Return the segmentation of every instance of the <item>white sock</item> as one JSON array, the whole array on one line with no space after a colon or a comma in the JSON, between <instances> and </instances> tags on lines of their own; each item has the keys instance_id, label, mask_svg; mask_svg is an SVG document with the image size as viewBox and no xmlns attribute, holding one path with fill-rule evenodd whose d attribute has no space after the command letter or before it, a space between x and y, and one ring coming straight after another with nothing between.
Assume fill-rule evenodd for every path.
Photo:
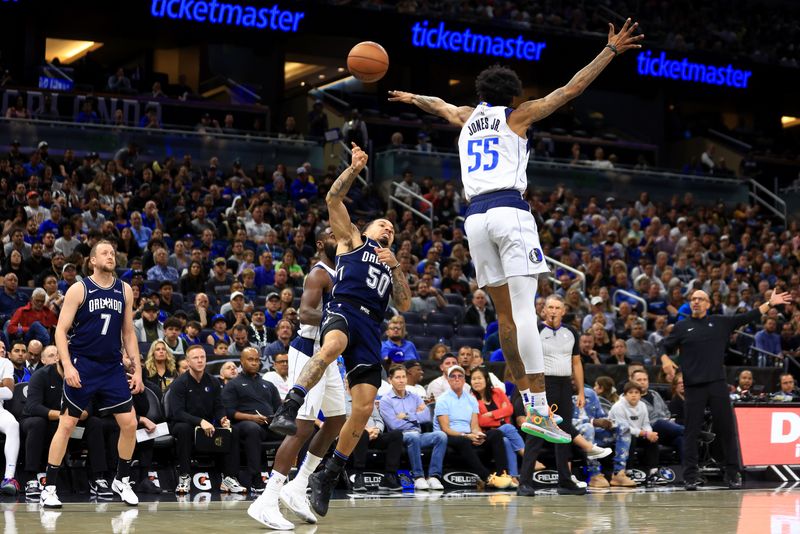
<instances>
[{"instance_id":1,"label":"white sock","mask_svg":"<svg viewBox=\"0 0 800 534\"><path fill-rule=\"evenodd\" d=\"M279 498L281 488L284 484L287 478L287 476L274 470L273 471L266 485L265 491L262 495L266 501L277 503Z\"/></svg>"},{"instance_id":2,"label":"white sock","mask_svg":"<svg viewBox=\"0 0 800 534\"><path fill-rule=\"evenodd\" d=\"M314 473L321 462L322 458L307 452L304 460L293 482L294 483L300 485L304 488L307 487L309 477Z\"/></svg>"},{"instance_id":3,"label":"white sock","mask_svg":"<svg viewBox=\"0 0 800 534\"><path fill-rule=\"evenodd\" d=\"M16 464L8 464L5 469L5 473L4 478L6 479L10 479L15 478L15 476Z\"/></svg>"},{"instance_id":4,"label":"white sock","mask_svg":"<svg viewBox=\"0 0 800 534\"><path fill-rule=\"evenodd\" d=\"M544 416L549 416L549 406L547 401L546 392L532 392L533 402L533 406L535 410L539 415Z\"/></svg>"}]
</instances>

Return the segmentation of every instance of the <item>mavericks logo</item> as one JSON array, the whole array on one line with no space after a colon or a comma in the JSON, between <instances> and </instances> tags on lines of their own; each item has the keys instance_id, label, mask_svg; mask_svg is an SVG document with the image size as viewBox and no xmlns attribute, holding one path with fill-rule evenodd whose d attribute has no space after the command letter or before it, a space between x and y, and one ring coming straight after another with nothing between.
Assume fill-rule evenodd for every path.
<instances>
[{"instance_id":1,"label":"mavericks logo","mask_svg":"<svg viewBox=\"0 0 800 534\"><path fill-rule=\"evenodd\" d=\"M538 264L542 262L544 258L542 251L538 248L535 248L530 251L529 256L530 261L534 263L534 264Z\"/></svg>"},{"instance_id":2,"label":"mavericks logo","mask_svg":"<svg viewBox=\"0 0 800 534\"><path fill-rule=\"evenodd\" d=\"M451 485L463 487L472 487L476 486L479 477L473 473L467 472L451 472L444 475L445 482Z\"/></svg>"}]
</instances>

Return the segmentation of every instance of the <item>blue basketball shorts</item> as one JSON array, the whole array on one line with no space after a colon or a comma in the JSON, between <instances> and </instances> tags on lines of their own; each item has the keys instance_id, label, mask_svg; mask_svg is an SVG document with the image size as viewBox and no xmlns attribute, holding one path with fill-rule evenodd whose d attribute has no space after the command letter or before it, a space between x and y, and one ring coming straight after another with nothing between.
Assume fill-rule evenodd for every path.
<instances>
[{"instance_id":1,"label":"blue basketball shorts","mask_svg":"<svg viewBox=\"0 0 800 534\"><path fill-rule=\"evenodd\" d=\"M121 361L99 361L84 357L72 355L72 362L79 374L81 384L81 388L73 388L64 382L62 410L74 417L79 417L92 401L96 400L95 405L100 415L130 412L133 405L132 398L124 366Z\"/></svg>"}]
</instances>

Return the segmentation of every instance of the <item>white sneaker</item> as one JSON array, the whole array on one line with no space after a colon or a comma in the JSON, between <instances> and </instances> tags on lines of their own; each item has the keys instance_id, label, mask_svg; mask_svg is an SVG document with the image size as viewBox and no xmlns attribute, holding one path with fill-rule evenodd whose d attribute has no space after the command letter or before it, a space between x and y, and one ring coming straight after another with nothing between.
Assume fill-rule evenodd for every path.
<instances>
[{"instance_id":1,"label":"white sneaker","mask_svg":"<svg viewBox=\"0 0 800 534\"><path fill-rule=\"evenodd\" d=\"M112 483L112 490L119 495L123 502L131 506L136 506L139 504L139 500L132 488L129 479L126 477L121 481L115 478Z\"/></svg>"},{"instance_id":2,"label":"white sneaker","mask_svg":"<svg viewBox=\"0 0 800 534\"><path fill-rule=\"evenodd\" d=\"M429 484L424 477L420 477L414 480L414 487L415 491L426 491L430 489L430 485Z\"/></svg>"},{"instance_id":3,"label":"white sneaker","mask_svg":"<svg viewBox=\"0 0 800 534\"><path fill-rule=\"evenodd\" d=\"M442 491L445 489L444 488L440 481L437 477L429 477L427 480L428 485L430 490L435 491Z\"/></svg>"},{"instance_id":4,"label":"white sneaker","mask_svg":"<svg viewBox=\"0 0 800 534\"><path fill-rule=\"evenodd\" d=\"M232 493L243 494L247 493L247 488L241 485L235 477L229 476L225 476L221 482L220 491L226 493Z\"/></svg>"},{"instance_id":5,"label":"white sneaker","mask_svg":"<svg viewBox=\"0 0 800 534\"><path fill-rule=\"evenodd\" d=\"M55 486L45 486L40 496L40 502L43 508L48 509L59 509L63 506L57 495Z\"/></svg>"},{"instance_id":6,"label":"white sneaker","mask_svg":"<svg viewBox=\"0 0 800 534\"><path fill-rule=\"evenodd\" d=\"M586 453L587 459L593 459L598 460L606 457L613 453L613 449L609 448L600 447L593 443L592 450Z\"/></svg>"},{"instance_id":7,"label":"white sneaker","mask_svg":"<svg viewBox=\"0 0 800 534\"><path fill-rule=\"evenodd\" d=\"M305 488L301 488L289 483L282 487L280 493L280 502L282 503L300 518L307 523L314 524L318 521L310 506Z\"/></svg>"},{"instance_id":8,"label":"white sneaker","mask_svg":"<svg viewBox=\"0 0 800 534\"><path fill-rule=\"evenodd\" d=\"M577 487L581 488L585 488L587 487L587 483L583 481L578 480L574 475L571 475L571 480Z\"/></svg>"},{"instance_id":9,"label":"white sneaker","mask_svg":"<svg viewBox=\"0 0 800 534\"><path fill-rule=\"evenodd\" d=\"M185 495L189 493L191 489L191 480L189 475L180 475L178 482L175 489L175 493L179 495Z\"/></svg>"},{"instance_id":10,"label":"white sneaker","mask_svg":"<svg viewBox=\"0 0 800 534\"><path fill-rule=\"evenodd\" d=\"M248 509L248 515L265 526L273 530L293 530L295 525L284 518L279 509L277 503L269 503L263 506L256 506L256 501Z\"/></svg>"}]
</instances>

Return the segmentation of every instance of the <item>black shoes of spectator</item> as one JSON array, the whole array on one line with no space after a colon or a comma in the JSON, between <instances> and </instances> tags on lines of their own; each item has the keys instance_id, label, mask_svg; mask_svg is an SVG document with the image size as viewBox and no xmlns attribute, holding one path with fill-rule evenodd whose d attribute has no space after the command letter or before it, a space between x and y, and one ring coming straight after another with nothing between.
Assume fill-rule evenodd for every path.
<instances>
[{"instance_id":1,"label":"black shoes of spectator","mask_svg":"<svg viewBox=\"0 0 800 534\"><path fill-rule=\"evenodd\" d=\"M309 485L311 489L310 503L315 513L320 516L324 516L327 514L331 497L339 477L339 473L331 473L327 470L323 470L312 474L309 479Z\"/></svg>"},{"instance_id":2,"label":"black shoes of spectator","mask_svg":"<svg viewBox=\"0 0 800 534\"><path fill-rule=\"evenodd\" d=\"M364 479L363 473L356 473L354 477L354 481L352 485L352 492L363 493L368 492L365 484Z\"/></svg>"},{"instance_id":3,"label":"black shoes of spectator","mask_svg":"<svg viewBox=\"0 0 800 534\"><path fill-rule=\"evenodd\" d=\"M516 493L517 496L530 497L535 497L535 490L532 486L527 484L521 483L519 487L517 488Z\"/></svg>"},{"instance_id":4,"label":"black shoes of spectator","mask_svg":"<svg viewBox=\"0 0 800 534\"><path fill-rule=\"evenodd\" d=\"M291 435L295 435L297 431L296 418L300 407L303 403L304 399L298 396L295 392L290 390L284 402L275 414L269 428L272 431L285 436Z\"/></svg>"},{"instance_id":5,"label":"black shoes of spectator","mask_svg":"<svg viewBox=\"0 0 800 534\"><path fill-rule=\"evenodd\" d=\"M684 483L684 489L687 491L695 491L697 490L699 485L700 485L699 481L695 479L691 479L693 480L685 480Z\"/></svg>"},{"instance_id":6,"label":"black shoes of spectator","mask_svg":"<svg viewBox=\"0 0 800 534\"><path fill-rule=\"evenodd\" d=\"M657 471L648 475L645 481L645 487L653 487L659 485L664 485L669 483L670 481L665 478Z\"/></svg>"},{"instance_id":7,"label":"black shoes of spectator","mask_svg":"<svg viewBox=\"0 0 800 534\"><path fill-rule=\"evenodd\" d=\"M386 473L379 484L379 490L384 491L402 491L402 486L394 473Z\"/></svg>"},{"instance_id":8,"label":"black shoes of spectator","mask_svg":"<svg viewBox=\"0 0 800 534\"><path fill-rule=\"evenodd\" d=\"M93 481L91 479L89 482L90 495L94 496L100 499L113 499L114 494L110 487L108 483L105 479L97 479Z\"/></svg>"},{"instance_id":9,"label":"black shoes of spectator","mask_svg":"<svg viewBox=\"0 0 800 534\"><path fill-rule=\"evenodd\" d=\"M136 493L155 494L161 494L162 492L161 488L155 485L155 483L148 477L139 483L136 489Z\"/></svg>"},{"instance_id":10,"label":"black shoes of spectator","mask_svg":"<svg viewBox=\"0 0 800 534\"><path fill-rule=\"evenodd\" d=\"M699 439L702 443L706 443L707 444L713 442L716 436L714 433L707 431L701 431L699 434Z\"/></svg>"},{"instance_id":11,"label":"black shoes of spectator","mask_svg":"<svg viewBox=\"0 0 800 534\"><path fill-rule=\"evenodd\" d=\"M742 478L740 473L736 473L736 474L728 479L727 484L729 489L733 490L737 490L742 489Z\"/></svg>"},{"instance_id":12,"label":"black shoes of spectator","mask_svg":"<svg viewBox=\"0 0 800 534\"><path fill-rule=\"evenodd\" d=\"M585 487L581 487L577 485L572 481L568 481L564 483L559 483L557 490L558 495L584 495L587 493L587 489Z\"/></svg>"}]
</instances>

